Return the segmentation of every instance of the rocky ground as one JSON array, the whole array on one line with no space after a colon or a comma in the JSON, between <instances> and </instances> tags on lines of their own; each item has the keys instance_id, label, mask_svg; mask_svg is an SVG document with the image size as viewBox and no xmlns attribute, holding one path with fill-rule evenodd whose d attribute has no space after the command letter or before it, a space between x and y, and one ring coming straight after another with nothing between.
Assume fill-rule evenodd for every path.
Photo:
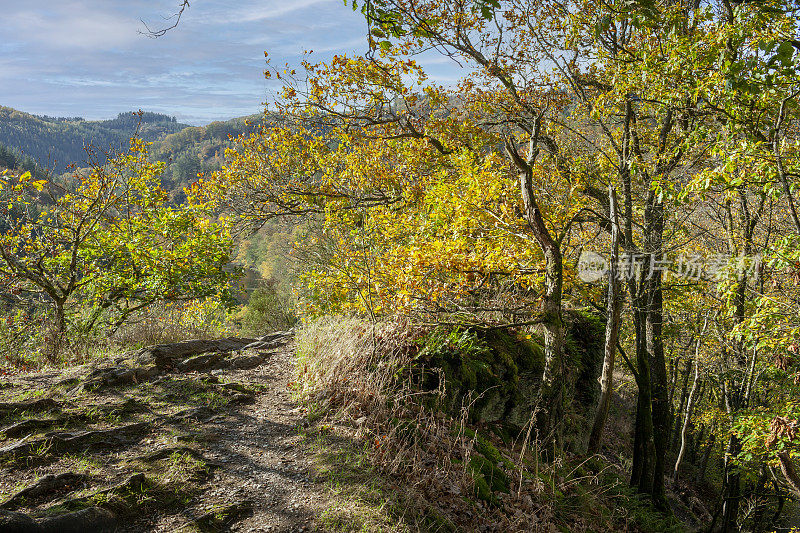
<instances>
[{"instance_id":1,"label":"rocky ground","mask_svg":"<svg viewBox=\"0 0 800 533\"><path fill-rule=\"evenodd\" d=\"M328 502L325 487L315 480L301 446L304 416L291 400L288 387L292 376L292 341L290 333L277 333L257 339L226 339L155 346L109 361L66 370L19 374L0 379L0 531L62 532L75 531L317 531L315 519Z\"/></svg>"}]
</instances>

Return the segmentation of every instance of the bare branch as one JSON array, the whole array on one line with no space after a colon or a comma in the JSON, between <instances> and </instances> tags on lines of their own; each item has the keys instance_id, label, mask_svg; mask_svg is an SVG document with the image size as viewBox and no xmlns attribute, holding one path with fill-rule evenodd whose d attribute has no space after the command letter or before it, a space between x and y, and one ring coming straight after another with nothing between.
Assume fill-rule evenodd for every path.
<instances>
[{"instance_id":1,"label":"bare branch","mask_svg":"<svg viewBox=\"0 0 800 533\"><path fill-rule=\"evenodd\" d=\"M189 0L182 0L178 11L169 17L165 17L166 21L174 20L173 25L156 30L151 29L144 20L140 19L146 30L137 32L151 38L157 38L161 37L171 30L177 27L184 12L189 6L190 8Z\"/></svg>"}]
</instances>

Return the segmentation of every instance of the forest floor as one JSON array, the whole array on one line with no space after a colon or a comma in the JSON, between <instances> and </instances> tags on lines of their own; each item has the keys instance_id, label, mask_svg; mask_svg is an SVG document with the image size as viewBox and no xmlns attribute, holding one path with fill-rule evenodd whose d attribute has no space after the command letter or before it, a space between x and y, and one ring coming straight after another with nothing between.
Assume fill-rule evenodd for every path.
<instances>
[{"instance_id":1,"label":"forest floor","mask_svg":"<svg viewBox=\"0 0 800 533\"><path fill-rule=\"evenodd\" d=\"M320 530L317 519L327 506L330 495L324 483L315 480L314 469L304 450L303 427L308 419L292 400L289 388L293 373L292 337L275 335L242 349L195 353L190 357L175 357L146 351L98 364L59 370L15 374L0 379L0 530L37 531L248 531L279 532Z\"/></svg>"},{"instance_id":2,"label":"forest floor","mask_svg":"<svg viewBox=\"0 0 800 533\"><path fill-rule=\"evenodd\" d=\"M621 479L622 466L600 461L595 472L587 470L585 457L573 457L514 488L513 494L497 491L493 505L472 496L475 475L465 477L467 458L482 453L484 457L517 457L515 451L489 446L477 437L467 439L475 449L464 455L449 444L460 441L442 420L441 431L413 448L414 468L391 477L376 475L375 455L366 454L363 440L358 437L371 413L358 412L352 424L322 415L314 401L302 406L293 400L296 361L294 339L291 333L280 332L257 339L228 338L159 345L78 366L0 374L0 533L44 533L238 531L254 532L375 531L389 532L426 531L556 531L565 527L574 531L683 531L672 517L659 517L630 493ZM711 518L695 496L674 511L690 530ZM611 426L609 435L628 434L630 428ZM339 384L349 388L358 377L350 374ZM442 456L450 459L450 470L437 467ZM427 429L438 427L439 422L426 418ZM517 469L505 474L518 480Z\"/></svg>"}]
</instances>

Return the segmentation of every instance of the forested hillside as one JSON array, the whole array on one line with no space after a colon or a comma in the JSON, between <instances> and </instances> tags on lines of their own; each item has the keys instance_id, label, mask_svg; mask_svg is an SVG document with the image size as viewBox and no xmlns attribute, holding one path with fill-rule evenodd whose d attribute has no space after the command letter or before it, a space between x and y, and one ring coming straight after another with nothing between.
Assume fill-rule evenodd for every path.
<instances>
[{"instance_id":1,"label":"forested hillside","mask_svg":"<svg viewBox=\"0 0 800 533\"><path fill-rule=\"evenodd\" d=\"M189 126L178 123L174 117L150 112L138 113L121 113L114 119L99 121L87 121L79 117L61 117L37 116L6 107L0 107L0 143L16 149L24 155L32 158L41 166L49 169L57 174L65 171L70 164L79 167L88 167L86 147L93 146L97 153L97 157L102 157L104 152L109 150L117 152L126 147L130 137L138 132L138 136L147 141L154 141Z\"/></svg>"},{"instance_id":2,"label":"forested hillside","mask_svg":"<svg viewBox=\"0 0 800 533\"><path fill-rule=\"evenodd\" d=\"M11 148L0 143L0 167L8 169L17 169L30 172L40 177L46 174L45 169L41 168L38 164L32 157L22 155L18 149Z\"/></svg>"},{"instance_id":3,"label":"forested hillside","mask_svg":"<svg viewBox=\"0 0 800 533\"><path fill-rule=\"evenodd\" d=\"M224 121L213 122L203 127L188 127L155 141L150 149L151 157L168 165L162 177L163 186L176 198L181 198L185 187L197 179L199 173L209 173L219 169L223 163L226 149L233 146L233 140L246 133L253 132L264 119L264 115L255 115L248 117L239 117Z\"/></svg>"},{"instance_id":4,"label":"forested hillside","mask_svg":"<svg viewBox=\"0 0 800 533\"><path fill-rule=\"evenodd\" d=\"M151 159L164 162L167 168L162 175L162 186L177 200L184 198L183 188L197 179L198 173L208 173L221 168L226 148L233 146L232 140L247 132L252 132L264 119L264 115L255 115L214 122L202 127L194 127L178 123L174 117L150 112L133 112L121 113L114 119L99 121L87 121L77 117L36 116L5 107L0 107L0 163L5 161L7 167L33 171L42 175L45 168L57 175L67 171L69 166L84 168L89 166L87 148L91 146L98 162L104 162L105 152L118 152L127 148L129 138L135 134L145 141L154 143L149 150Z\"/></svg>"}]
</instances>

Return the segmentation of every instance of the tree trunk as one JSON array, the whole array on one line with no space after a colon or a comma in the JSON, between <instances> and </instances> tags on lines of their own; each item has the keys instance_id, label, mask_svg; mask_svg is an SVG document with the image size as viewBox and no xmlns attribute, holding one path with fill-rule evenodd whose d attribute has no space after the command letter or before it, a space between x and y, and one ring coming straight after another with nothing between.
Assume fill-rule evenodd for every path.
<instances>
[{"instance_id":1,"label":"tree trunk","mask_svg":"<svg viewBox=\"0 0 800 533\"><path fill-rule=\"evenodd\" d=\"M737 435L730 435L724 460L723 487L723 501L721 531L726 533L736 531L741 494L741 478L739 470L733 458L741 452L742 445ZM743 339L733 339L733 365L743 376L739 383L734 383L728 388L723 381L723 393L725 397L728 414L735 416L739 410L748 408L753 366L747 364L746 348ZM752 254L754 248L753 234L759 215L751 213L746 194L740 189L739 199L740 205L740 226L742 245L740 253L745 256ZM734 306L733 325L738 326L745 320L748 280L745 272L739 271L734 295ZM732 238L730 244L731 251L735 251L735 244ZM752 363L755 363L756 354L754 352ZM732 217L731 218L731 228L733 228Z\"/></svg>"},{"instance_id":2,"label":"tree trunk","mask_svg":"<svg viewBox=\"0 0 800 533\"><path fill-rule=\"evenodd\" d=\"M654 191L650 191L646 202L643 237L645 245L645 252L635 288L636 296L632 298L636 326L639 400L637 406L636 432L634 444L634 462L632 470L632 482L642 492L650 494L657 508L665 509L664 479L666 455L670 435L671 417L668 395L667 376L662 337L663 303L661 284L661 272L657 261L662 250L664 219L664 205L656 198Z\"/></svg>"},{"instance_id":3,"label":"tree trunk","mask_svg":"<svg viewBox=\"0 0 800 533\"><path fill-rule=\"evenodd\" d=\"M786 502L786 498L779 496L778 505L774 514L773 513L772 522L773 524L777 524L783 511Z\"/></svg>"},{"instance_id":4,"label":"tree trunk","mask_svg":"<svg viewBox=\"0 0 800 533\"><path fill-rule=\"evenodd\" d=\"M791 489L792 494L796 497L800 497L800 476L797 472L794 464L788 452L784 451L777 452L777 454L781 471L784 477L787 481Z\"/></svg>"},{"instance_id":5,"label":"tree trunk","mask_svg":"<svg viewBox=\"0 0 800 533\"><path fill-rule=\"evenodd\" d=\"M680 373L679 368L682 358L680 357L671 357L668 363L669 387L670 392L669 399L669 405L674 405L675 394L677 389L678 377ZM671 349L670 354L674 353ZM681 411L682 407L678 410ZM675 336L673 335L673 340Z\"/></svg>"},{"instance_id":6,"label":"tree trunk","mask_svg":"<svg viewBox=\"0 0 800 533\"><path fill-rule=\"evenodd\" d=\"M753 533L760 533L763 529L763 524L764 518L769 507L769 500L761 496L765 492L767 483L769 479L769 470L766 465L762 463L760 476L754 488L755 509L753 513L752 528Z\"/></svg>"},{"instance_id":7,"label":"tree trunk","mask_svg":"<svg viewBox=\"0 0 800 533\"><path fill-rule=\"evenodd\" d=\"M683 413L688 399L690 390L688 385L688 381L693 369L694 363L693 359L687 359L686 366L683 377L683 382L681 390L680 400L676 411L672 418L677 418L681 412ZM676 449L681 435L681 426L676 424L671 438L670 449L671 451ZM674 382L671 386L674 389L678 383ZM672 401L669 402L672 406Z\"/></svg>"},{"instance_id":8,"label":"tree trunk","mask_svg":"<svg viewBox=\"0 0 800 533\"><path fill-rule=\"evenodd\" d=\"M692 411L699 379L699 356L703 338L708 322L707 316L697 340L695 351L694 364L695 374L691 390L689 394L683 424L680 432L681 444L674 467L673 479L677 479L680 465L686 449L686 434ZM688 377L688 370L692 367L688 365L687 372Z\"/></svg>"},{"instance_id":9,"label":"tree trunk","mask_svg":"<svg viewBox=\"0 0 800 533\"><path fill-rule=\"evenodd\" d=\"M667 510L667 504L664 489L664 480L666 468L666 454L668 449L671 426L671 410L668 401L668 390L665 360L663 349L662 324L663 316L662 310L663 306L660 271L653 274L652 293L649 297L650 302L646 326L648 355L651 361L653 437L655 452L655 460L653 470L653 480L652 495L654 503L659 510ZM650 261L655 260L651 255Z\"/></svg>"},{"instance_id":10,"label":"tree trunk","mask_svg":"<svg viewBox=\"0 0 800 533\"><path fill-rule=\"evenodd\" d=\"M545 415L541 420L540 428L548 441L555 438L556 446L560 447L563 441L561 435L565 396L563 358L565 331L562 315L563 260L559 244L548 231L540 208L537 203L533 189L531 165L521 173L520 186L526 219L543 253L545 260L545 291L543 301L544 354L545 358L539 397L539 404L545 407ZM513 157L516 149L507 148Z\"/></svg>"},{"instance_id":11,"label":"tree trunk","mask_svg":"<svg viewBox=\"0 0 800 533\"><path fill-rule=\"evenodd\" d=\"M715 443L716 436L712 429L710 433L710 439L705 451L702 457L700 467L694 482L701 483L705 481L705 476L707 469L709 460Z\"/></svg>"},{"instance_id":12,"label":"tree trunk","mask_svg":"<svg viewBox=\"0 0 800 533\"><path fill-rule=\"evenodd\" d=\"M631 482L641 493L652 494L653 472L653 467L655 460L655 451L653 439L653 426L650 363L645 346L644 323L644 313L639 310L634 310L634 324L636 331L636 348L637 370L636 381L638 389ZM641 305L641 298L637 295L633 301L635 306Z\"/></svg>"},{"instance_id":13,"label":"tree trunk","mask_svg":"<svg viewBox=\"0 0 800 533\"><path fill-rule=\"evenodd\" d=\"M723 499L722 510L722 520L719 532L730 533L738 531L737 519L741 493L739 468L734 464L733 459L741 450L741 444L739 440L735 435L730 435L724 459Z\"/></svg>"},{"instance_id":14,"label":"tree trunk","mask_svg":"<svg viewBox=\"0 0 800 533\"><path fill-rule=\"evenodd\" d=\"M607 316L604 347L604 360L600 382L601 388L601 393L589 441L588 452L593 454L599 451L602 440L602 436L609 410L613 381L615 357L619 335L621 307L623 302L618 269L620 231L619 226L616 193L613 188L609 186L610 221L612 226L611 239L611 254L609 258L607 306Z\"/></svg>"},{"instance_id":15,"label":"tree trunk","mask_svg":"<svg viewBox=\"0 0 800 533\"><path fill-rule=\"evenodd\" d=\"M53 330L49 345L47 348L46 356L50 362L55 362L62 350L66 337L66 331L67 327L66 323L65 308L66 298L53 298L54 308Z\"/></svg>"},{"instance_id":16,"label":"tree trunk","mask_svg":"<svg viewBox=\"0 0 800 533\"><path fill-rule=\"evenodd\" d=\"M643 278L640 272L637 280L635 269L632 265L635 255L635 249L633 243L633 201L630 174L623 171L622 179L625 202L625 244L631 270L622 273L626 278L630 297L635 335L635 346L637 369L635 377L638 390L631 475L631 484L640 492L650 494L652 490L652 470L655 459L655 452L653 440L653 429L650 362L646 349L645 324L646 305L643 295Z\"/></svg>"}]
</instances>

